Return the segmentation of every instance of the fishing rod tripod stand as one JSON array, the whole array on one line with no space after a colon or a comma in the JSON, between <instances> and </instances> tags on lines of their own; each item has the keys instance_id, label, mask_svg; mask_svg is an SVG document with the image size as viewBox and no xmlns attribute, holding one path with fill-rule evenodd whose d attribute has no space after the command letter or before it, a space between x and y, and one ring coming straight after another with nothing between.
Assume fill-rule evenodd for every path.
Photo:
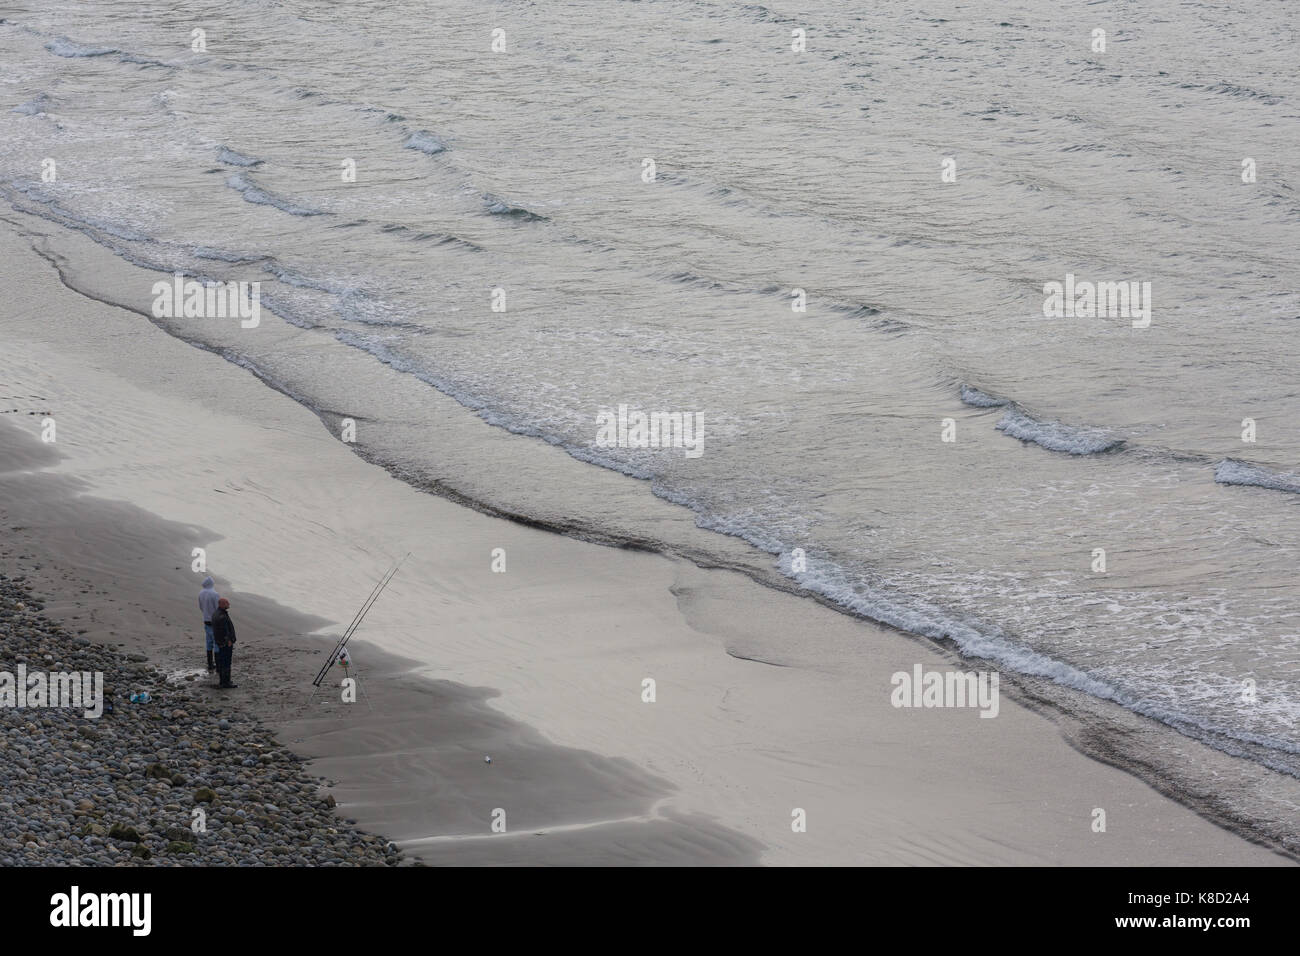
<instances>
[{"instance_id":1,"label":"fishing rod tripod stand","mask_svg":"<svg viewBox=\"0 0 1300 956\"><path fill-rule=\"evenodd\" d=\"M344 681L350 679L354 681L354 686L357 692L358 698L365 700L368 709L373 712L373 707L370 702L369 697L364 690L358 669L352 666L350 659L346 660L340 660L336 662L343 670L343 677L338 685L331 685L336 688L341 688ZM331 689L322 682L320 685L316 685L310 696L313 701L319 699L319 689ZM355 701L350 702L344 701L345 704L355 703Z\"/></svg>"}]
</instances>

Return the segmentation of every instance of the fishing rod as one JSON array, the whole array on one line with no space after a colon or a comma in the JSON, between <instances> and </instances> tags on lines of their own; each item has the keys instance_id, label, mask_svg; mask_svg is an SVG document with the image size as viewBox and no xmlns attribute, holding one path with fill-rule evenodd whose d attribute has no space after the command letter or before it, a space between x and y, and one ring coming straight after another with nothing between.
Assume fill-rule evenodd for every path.
<instances>
[{"instance_id":1,"label":"fishing rod","mask_svg":"<svg viewBox=\"0 0 1300 956\"><path fill-rule=\"evenodd\" d=\"M406 557L411 556L409 551L384 575L372 591L344 632L330 656L312 683L318 688L330 669L337 660L339 655L359 626L366 615L376 602L396 574Z\"/></svg>"},{"instance_id":2,"label":"fishing rod","mask_svg":"<svg viewBox=\"0 0 1300 956\"><path fill-rule=\"evenodd\" d=\"M329 670L337 660L339 655L359 626L361 622L395 575L408 553L397 564L384 575L355 615L324 665L312 683L318 688Z\"/></svg>"}]
</instances>

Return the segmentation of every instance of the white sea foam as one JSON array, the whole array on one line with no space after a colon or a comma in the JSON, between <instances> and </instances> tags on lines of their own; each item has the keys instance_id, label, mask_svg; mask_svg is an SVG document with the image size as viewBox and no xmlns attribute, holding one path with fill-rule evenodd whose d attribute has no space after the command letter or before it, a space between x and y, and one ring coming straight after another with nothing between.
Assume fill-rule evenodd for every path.
<instances>
[{"instance_id":1,"label":"white sea foam","mask_svg":"<svg viewBox=\"0 0 1300 956\"><path fill-rule=\"evenodd\" d=\"M325 215L323 211L307 207L275 195L257 186L241 174L233 174L227 178L226 183L229 187L240 192L245 200L254 204L271 206L291 215L305 217Z\"/></svg>"},{"instance_id":2,"label":"white sea foam","mask_svg":"<svg viewBox=\"0 0 1300 956\"><path fill-rule=\"evenodd\" d=\"M1300 474L1294 473L1277 472L1249 462L1229 458L1222 460L1216 464L1214 476L1216 481L1222 484L1252 486L1273 490L1295 493L1300 493Z\"/></svg>"},{"instance_id":3,"label":"white sea foam","mask_svg":"<svg viewBox=\"0 0 1300 956\"><path fill-rule=\"evenodd\" d=\"M418 130L410 133L403 145L407 148L417 150L430 155L435 155L446 150L448 146L431 133L425 130Z\"/></svg>"},{"instance_id":4,"label":"white sea foam","mask_svg":"<svg viewBox=\"0 0 1300 956\"><path fill-rule=\"evenodd\" d=\"M218 150L218 161L227 164L246 168L261 165L264 161L244 154L225 146L221 146Z\"/></svg>"},{"instance_id":5,"label":"white sea foam","mask_svg":"<svg viewBox=\"0 0 1300 956\"><path fill-rule=\"evenodd\" d=\"M45 49L55 55L67 58L81 58L102 56L121 52L117 48L96 46L80 44L70 40L66 37L57 37L45 44Z\"/></svg>"},{"instance_id":6,"label":"white sea foam","mask_svg":"<svg viewBox=\"0 0 1300 956\"><path fill-rule=\"evenodd\" d=\"M31 100L13 108L11 112L23 115L36 116L41 115L47 112L52 104L51 100L47 94L42 93Z\"/></svg>"},{"instance_id":7,"label":"white sea foam","mask_svg":"<svg viewBox=\"0 0 1300 956\"><path fill-rule=\"evenodd\" d=\"M963 384L960 393L961 401L969 406L986 408L1006 406L1010 404L1009 400L995 397L969 385Z\"/></svg>"},{"instance_id":8,"label":"white sea foam","mask_svg":"<svg viewBox=\"0 0 1300 956\"><path fill-rule=\"evenodd\" d=\"M1006 412L996 426L1001 431L1023 441L1037 444L1046 449L1076 455L1088 455L1112 450L1121 446L1124 442L1105 429L1070 425L1055 421L1039 421L1014 408Z\"/></svg>"},{"instance_id":9,"label":"white sea foam","mask_svg":"<svg viewBox=\"0 0 1300 956\"><path fill-rule=\"evenodd\" d=\"M522 221L542 221L545 217L493 195L485 194L482 199L489 214L512 218Z\"/></svg>"}]
</instances>

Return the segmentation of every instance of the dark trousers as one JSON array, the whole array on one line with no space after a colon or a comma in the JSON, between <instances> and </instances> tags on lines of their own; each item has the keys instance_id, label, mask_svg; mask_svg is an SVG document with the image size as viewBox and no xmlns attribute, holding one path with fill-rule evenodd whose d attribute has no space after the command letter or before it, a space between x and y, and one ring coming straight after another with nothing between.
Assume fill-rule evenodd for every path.
<instances>
[{"instance_id":1,"label":"dark trousers","mask_svg":"<svg viewBox=\"0 0 1300 956\"><path fill-rule=\"evenodd\" d=\"M233 653L233 645L228 645L218 648L216 656L216 663L220 684L227 685L231 683L231 668Z\"/></svg>"}]
</instances>

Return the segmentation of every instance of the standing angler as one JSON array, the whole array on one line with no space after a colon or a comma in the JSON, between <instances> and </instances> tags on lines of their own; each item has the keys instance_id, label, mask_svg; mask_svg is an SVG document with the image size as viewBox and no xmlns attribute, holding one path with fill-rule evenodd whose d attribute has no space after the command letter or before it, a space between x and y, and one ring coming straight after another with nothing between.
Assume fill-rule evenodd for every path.
<instances>
[{"instance_id":1,"label":"standing angler","mask_svg":"<svg viewBox=\"0 0 1300 956\"><path fill-rule=\"evenodd\" d=\"M221 598L218 603L218 608L212 622L214 641L217 646L217 667L219 682L215 687L225 689L238 687L231 680L231 668L234 644L236 640L235 628L227 610L231 604L227 599Z\"/></svg>"},{"instance_id":2,"label":"standing angler","mask_svg":"<svg viewBox=\"0 0 1300 956\"><path fill-rule=\"evenodd\" d=\"M209 576L204 579L198 600L204 623L207 657L207 669L209 673L213 672L216 668L214 657L215 648L212 621L217 610L220 597L214 586L213 578Z\"/></svg>"}]
</instances>

